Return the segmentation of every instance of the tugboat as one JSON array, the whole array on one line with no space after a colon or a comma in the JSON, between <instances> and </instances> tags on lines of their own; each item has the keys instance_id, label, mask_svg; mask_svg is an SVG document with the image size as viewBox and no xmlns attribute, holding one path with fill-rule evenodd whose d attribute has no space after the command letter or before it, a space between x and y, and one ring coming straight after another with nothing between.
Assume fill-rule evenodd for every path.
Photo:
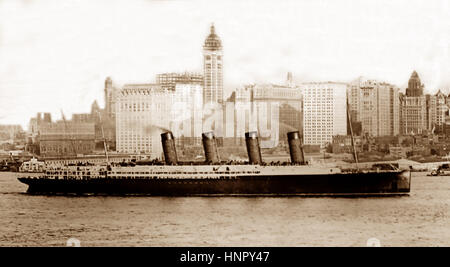
<instances>
[{"instance_id":1,"label":"tugboat","mask_svg":"<svg viewBox=\"0 0 450 267\"><path fill-rule=\"evenodd\" d=\"M19 159L15 159L12 155L10 155L10 159L6 159L0 162L0 171L9 172L17 172L22 163L23 162Z\"/></svg>"},{"instance_id":2,"label":"tugboat","mask_svg":"<svg viewBox=\"0 0 450 267\"><path fill-rule=\"evenodd\" d=\"M446 164L442 164L436 168L432 170L430 174L427 176L449 176L450 174L450 164L448 163L444 163Z\"/></svg>"},{"instance_id":3,"label":"tugboat","mask_svg":"<svg viewBox=\"0 0 450 267\"><path fill-rule=\"evenodd\" d=\"M301 139L299 131L287 133L291 162L284 164L268 164L263 162L257 132L246 132L245 137L248 158L248 162L243 163L229 162L224 162L220 160L215 137L213 132L202 133L202 139L206 162L184 162L178 161L173 134L169 132L161 133L161 139L165 162L156 162L127 165L111 164L92 166L78 166L48 167L44 175L32 177L22 177L17 179L29 186L27 192L35 194L95 194L114 195L133 194L157 196L245 196L249 195L268 196L317 196L368 196L391 195L407 195L410 191L411 171L398 169L384 170L378 168L371 170L343 170L337 167L318 167L306 164Z\"/></svg>"}]
</instances>

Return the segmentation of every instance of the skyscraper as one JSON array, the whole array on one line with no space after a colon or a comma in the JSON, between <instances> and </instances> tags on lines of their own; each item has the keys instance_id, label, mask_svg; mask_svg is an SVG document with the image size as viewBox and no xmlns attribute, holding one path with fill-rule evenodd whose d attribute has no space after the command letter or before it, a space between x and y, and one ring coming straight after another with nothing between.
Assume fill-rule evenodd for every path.
<instances>
[{"instance_id":1,"label":"skyscraper","mask_svg":"<svg viewBox=\"0 0 450 267\"><path fill-rule=\"evenodd\" d=\"M105 81L105 86L104 90L105 98L105 111L107 116L114 119L116 111L115 108L116 104L117 92L116 88L113 87L113 83L111 78L107 77Z\"/></svg>"},{"instance_id":2,"label":"skyscraper","mask_svg":"<svg viewBox=\"0 0 450 267\"><path fill-rule=\"evenodd\" d=\"M204 66L204 75L203 98L203 104L212 103L223 103L223 74L222 70L223 66L222 62L223 58L222 45L221 40L215 32L215 26L211 24L210 33L206 39L203 48Z\"/></svg>"},{"instance_id":3,"label":"skyscraper","mask_svg":"<svg viewBox=\"0 0 450 267\"><path fill-rule=\"evenodd\" d=\"M401 134L421 134L428 129L427 117L427 101L426 96L423 95L423 90L424 86L421 82L419 77L416 71L413 71L408 83L408 87L406 90L406 95L400 95L400 112L401 130Z\"/></svg>"},{"instance_id":4,"label":"skyscraper","mask_svg":"<svg viewBox=\"0 0 450 267\"><path fill-rule=\"evenodd\" d=\"M172 121L173 93L172 91L162 89L160 85L156 84L125 84L118 94L117 102L116 106L117 110L116 117L116 137L117 151L123 153L139 153L146 154L152 158L160 158L162 155L162 150L160 132L170 128L170 122Z\"/></svg>"},{"instance_id":5,"label":"skyscraper","mask_svg":"<svg viewBox=\"0 0 450 267\"><path fill-rule=\"evenodd\" d=\"M448 111L448 107L445 102L446 97L440 90L434 95L426 95L427 103L427 112L428 116L427 121L429 130L436 133L443 133L444 129L446 113Z\"/></svg>"},{"instance_id":6,"label":"skyscraper","mask_svg":"<svg viewBox=\"0 0 450 267\"><path fill-rule=\"evenodd\" d=\"M395 86L387 83L374 80L370 80L360 77L359 78L350 83L348 90L349 107L352 121L356 121L361 123L361 129L363 134L368 134L372 136L393 136L399 134L399 89Z\"/></svg>"},{"instance_id":7,"label":"skyscraper","mask_svg":"<svg viewBox=\"0 0 450 267\"><path fill-rule=\"evenodd\" d=\"M340 135L346 135L347 131L347 115L346 96L347 84L332 82L328 82L324 83L306 83L299 85L303 93L303 122L304 144L313 145L319 145L323 147L332 142L333 136Z\"/></svg>"}]
</instances>

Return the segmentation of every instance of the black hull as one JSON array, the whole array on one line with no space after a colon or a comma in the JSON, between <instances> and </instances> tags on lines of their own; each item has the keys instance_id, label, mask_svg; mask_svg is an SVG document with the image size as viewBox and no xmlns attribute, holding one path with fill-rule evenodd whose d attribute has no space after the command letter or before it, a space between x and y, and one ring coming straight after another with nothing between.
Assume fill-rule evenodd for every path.
<instances>
[{"instance_id":1,"label":"black hull","mask_svg":"<svg viewBox=\"0 0 450 267\"><path fill-rule=\"evenodd\" d=\"M27 193L40 194L89 194L122 195L132 194L139 195L168 196L222 195L259 195L263 196L272 195L392 195L408 194L410 190L410 172L385 172L377 173L359 173L308 175L292 175L241 177L230 179L225 178L221 179L118 179L111 178L105 179L70 180L35 178L17 178L29 186Z\"/></svg>"}]
</instances>

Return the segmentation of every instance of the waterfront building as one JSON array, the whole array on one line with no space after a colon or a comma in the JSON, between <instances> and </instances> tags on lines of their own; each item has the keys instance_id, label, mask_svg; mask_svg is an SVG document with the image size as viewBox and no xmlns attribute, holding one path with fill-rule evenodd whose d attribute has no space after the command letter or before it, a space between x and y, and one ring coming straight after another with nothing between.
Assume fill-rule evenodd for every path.
<instances>
[{"instance_id":1,"label":"waterfront building","mask_svg":"<svg viewBox=\"0 0 450 267\"><path fill-rule=\"evenodd\" d=\"M206 39L204 43L203 50L203 67L204 71L203 80L203 104L212 103L223 103L223 58L222 43L219 37L215 32L215 28L213 24L210 28L210 33Z\"/></svg>"},{"instance_id":2,"label":"waterfront building","mask_svg":"<svg viewBox=\"0 0 450 267\"><path fill-rule=\"evenodd\" d=\"M338 135L347 135L347 117L346 96L347 84L334 82L318 82L316 83L306 83L299 85L303 94L303 128L304 144L309 145L320 145L321 147L325 147L329 144L331 144L333 136Z\"/></svg>"},{"instance_id":3,"label":"waterfront building","mask_svg":"<svg viewBox=\"0 0 450 267\"><path fill-rule=\"evenodd\" d=\"M39 125L39 149L40 155L45 157L62 156L74 156L80 154L88 154L93 152L95 148L95 123L89 122L58 121L57 121L55 122L41 122Z\"/></svg>"},{"instance_id":4,"label":"waterfront building","mask_svg":"<svg viewBox=\"0 0 450 267\"><path fill-rule=\"evenodd\" d=\"M45 156L71 156L78 154L90 153L96 151L104 151L104 142L106 142L108 150L115 150L116 132L115 121L117 90L113 85L111 78L107 77L105 81L105 86L104 90L105 96L105 107L102 109L95 100L92 104L90 113L83 113L73 114L70 120L65 118L60 122L52 122L51 113L38 113L36 118L31 118L29 124L28 151ZM94 132L92 139L88 131L93 124ZM79 127L82 134L74 128ZM91 141L95 144L91 147Z\"/></svg>"},{"instance_id":5,"label":"waterfront building","mask_svg":"<svg viewBox=\"0 0 450 267\"><path fill-rule=\"evenodd\" d=\"M52 121L50 113L38 113L36 117L30 119L29 128L29 136L27 144L27 150L45 157L53 157L74 156L78 154L86 154L94 152L95 148L96 140L95 123L91 120L78 119L72 120L62 120L54 122Z\"/></svg>"},{"instance_id":6,"label":"waterfront building","mask_svg":"<svg viewBox=\"0 0 450 267\"><path fill-rule=\"evenodd\" d=\"M361 123L361 134L373 136L393 136L398 135L400 130L399 113L399 88L391 84L374 80L370 80L360 77L348 85L348 92L349 109L352 121Z\"/></svg>"}]
</instances>

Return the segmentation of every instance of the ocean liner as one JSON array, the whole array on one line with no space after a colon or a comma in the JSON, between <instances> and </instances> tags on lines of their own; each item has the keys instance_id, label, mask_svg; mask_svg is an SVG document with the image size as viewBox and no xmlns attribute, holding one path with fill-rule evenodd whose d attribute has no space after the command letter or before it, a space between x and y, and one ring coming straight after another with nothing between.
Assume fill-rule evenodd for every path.
<instances>
[{"instance_id":1,"label":"ocean liner","mask_svg":"<svg viewBox=\"0 0 450 267\"><path fill-rule=\"evenodd\" d=\"M245 134L245 138L248 156L248 160L245 164L227 163L221 162L218 151L215 137L213 132L202 133L202 140L206 161L201 163L195 162L182 162L178 161L173 134L169 132L164 132L161 137L165 163L153 162L136 162L136 164L117 164L74 166L48 167L43 175L35 177L19 177L19 181L28 185L27 193L40 194L95 194L114 195L131 194L161 196L194 196L221 195L232 196L251 195L268 196L281 195L285 196L298 195L364 196L377 195L401 195L410 193L411 175L409 171L396 169L384 170L379 168L368 170L344 170L338 167L323 167L306 164L299 132L288 132L288 140L291 162L287 164L268 164L263 162L257 132L249 132Z\"/></svg>"}]
</instances>

